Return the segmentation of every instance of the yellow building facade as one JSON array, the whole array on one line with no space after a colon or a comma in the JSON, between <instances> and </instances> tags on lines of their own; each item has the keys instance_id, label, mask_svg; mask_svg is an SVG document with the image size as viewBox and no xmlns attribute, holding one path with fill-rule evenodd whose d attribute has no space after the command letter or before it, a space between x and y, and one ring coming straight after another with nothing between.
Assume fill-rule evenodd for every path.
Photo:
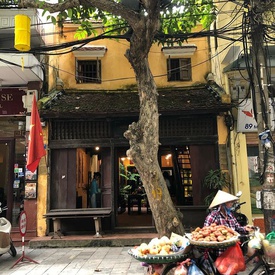
<instances>
[{"instance_id":1,"label":"yellow building facade","mask_svg":"<svg viewBox=\"0 0 275 275\"><path fill-rule=\"evenodd\" d=\"M46 123L44 130L44 139L48 147L47 162L40 164L39 173L37 208L37 236L44 236L52 230L50 222L42 216L54 208L70 208L80 200L80 208L90 207L87 189L93 172L98 171L102 173L100 185L102 194L100 207L111 207L113 215L110 222L105 226L110 230L124 225L120 220L122 206L119 200L121 196L121 184L125 184L117 163L124 165L132 176L134 167L130 160L125 160L125 153L129 145L123 137L123 132L132 120L138 118L138 104L136 94L136 84L134 72L124 55L129 47L129 42L125 39L102 39L82 44L74 38L76 27L67 23L61 32L57 32L53 39L55 45L71 43L70 46L54 52L49 58L49 95L39 101L41 117ZM152 45L149 57L150 67L160 94L159 108L161 113L160 138L160 166L163 171L168 171L175 190L170 191L175 202L184 213L195 213L199 217L197 221L200 226L205 215L204 195L210 192L202 187L203 178L210 169L220 168L225 171L229 171L226 152L229 131L225 123L224 115L231 106L230 101L224 92L217 93L209 85L207 77L211 71L208 37L193 38L180 46ZM76 199L73 203L61 202L69 191L75 189ZM66 164L66 172L55 171L55 166L61 171L65 165L60 159L65 156L71 159L71 164ZM133 210L128 196L128 219ZM140 184L132 193L142 188L138 175L134 182ZM141 200L141 208L145 206L149 215L148 202ZM185 222L191 227L191 220L195 217L190 214ZM102 25L95 22L93 27L101 31ZM62 180L66 181L67 187L61 190ZM167 159L175 154L171 165ZM101 153L95 152L97 146L102 149ZM53 189L64 194L53 194ZM199 32L203 28L197 27L194 31ZM179 75L171 75L174 69ZM119 114L119 105L124 116ZM69 230L69 225L64 225L65 230ZM86 74L86 70L91 70L91 74ZM96 109L101 105L103 109ZM73 172L68 168L77 170ZM185 157L189 162L185 163ZM166 108L167 104L172 106ZM71 189L72 183L75 187Z\"/></svg>"}]
</instances>

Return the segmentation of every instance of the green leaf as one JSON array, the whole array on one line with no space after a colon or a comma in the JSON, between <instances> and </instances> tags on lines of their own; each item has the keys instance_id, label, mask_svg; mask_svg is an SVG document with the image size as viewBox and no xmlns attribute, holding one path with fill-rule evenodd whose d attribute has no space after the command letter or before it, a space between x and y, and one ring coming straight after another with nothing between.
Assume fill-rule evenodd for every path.
<instances>
[{"instance_id":1,"label":"green leaf","mask_svg":"<svg viewBox=\"0 0 275 275\"><path fill-rule=\"evenodd\" d=\"M51 16L51 20L54 25L55 25L57 21L55 17L53 16Z\"/></svg>"},{"instance_id":2,"label":"green leaf","mask_svg":"<svg viewBox=\"0 0 275 275\"><path fill-rule=\"evenodd\" d=\"M40 1L39 3L38 1L39 8L42 9L44 4L45 4L45 1Z\"/></svg>"},{"instance_id":3,"label":"green leaf","mask_svg":"<svg viewBox=\"0 0 275 275\"><path fill-rule=\"evenodd\" d=\"M45 16L45 15L47 11L46 8L44 11L43 9L42 16L42 17Z\"/></svg>"},{"instance_id":4,"label":"green leaf","mask_svg":"<svg viewBox=\"0 0 275 275\"><path fill-rule=\"evenodd\" d=\"M68 9L68 17L71 18L73 17L73 10L72 9Z\"/></svg>"},{"instance_id":5,"label":"green leaf","mask_svg":"<svg viewBox=\"0 0 275 275\"><path fill-rule=\"evenodd\" d=\"M74 38L78 39L79 40L85 39L87 36L87 31L80 28L76 31L76 32L74 36Z\"/></svg>"}]
</instances>

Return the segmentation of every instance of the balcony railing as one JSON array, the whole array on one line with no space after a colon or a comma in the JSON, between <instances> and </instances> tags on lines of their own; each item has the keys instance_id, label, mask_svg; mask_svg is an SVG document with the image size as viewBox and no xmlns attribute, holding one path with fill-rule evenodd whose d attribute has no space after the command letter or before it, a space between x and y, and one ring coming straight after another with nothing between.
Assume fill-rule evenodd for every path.
<instances>
[{"instance_id":1,"label":"balcony railing","mask_svg":"<svg viewBox=\"0 0 275 275\"><path fill-rule=\"evenodd\" d=\"M0 0L0 9L5 9L14 8L18 8L18 2L20 1L16 0Z\"/></svg>"}]
</instances>

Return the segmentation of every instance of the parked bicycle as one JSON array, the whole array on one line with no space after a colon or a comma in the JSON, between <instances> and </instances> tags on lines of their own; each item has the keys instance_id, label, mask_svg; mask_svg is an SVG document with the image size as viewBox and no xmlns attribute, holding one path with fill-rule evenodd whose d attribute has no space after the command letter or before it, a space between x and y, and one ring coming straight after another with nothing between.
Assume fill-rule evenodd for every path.
<instances>
[{"instance_id":1,"label":"parked bicycle","mask_svg":"<svg viewBox=\"0 0 275 275\"><path fill-rule=\"evenodd\" d=\"M275 264L269 262L264 250L264 247L262 243L263 239L260 237L259 232L260 231L259 227L253 227L254 230L250 237L251 239L255 238L259 238L259 242L260 246L255 247L252 255L246 257L245 262L247 268L248 264L250 268L248 275L275 275ZM218 271L215 266L215 264L210 255L210 251L207 247L202 251L201 246L199 249L195 246L193 246L188 256L192 259L194 259L197 266L205 275L221 275ZM169 272L174 269L181 263L174 263L169 263L164 269L162 274L174 274ZM241 244L245 246L245 243Z\"/></svg>"},{"instance_id":2,"label":"parked bicycle","mask_svg":"<svg viewBox=\"0 0 275 275\"><path fill-rule=\"evenodd\" d=\"M201 274L208 275L220 275L210 254L211 249L208 248L198 247L195 245L190 245L188 249L183 252L185 253L175 253L174 255L160 256L154 256L152 255L145 258L135 257L130 251L129 254L137 259L137 260L144 261L148 271L147 274L171 275L175 274L175 270L180 266L188 270L190 264L194 263L198 268L201 272ZM246 257L245 264L247 266L249 265L250 270L247 269L247 274L252 275L275 275L275 264L269 262L264 250L264 246L262 244L262 240L260 237L259 241L261 245L254 248L252 255ZM252 238L259 237L259 228L254 226L254 230L250 237Z\"/></svg>"},{"instance_id":3,"label":"parked bicycle","mask_svg":"<svg viewBox=\"0 0 275 275\"><path fill-rule=\"evenodd\" d=\"M253 227L254 230L251 236L250 235L251 239L248 243L248 246L253 246L249 244L250 241L251 243L253 239L257 241L258 242L258 246L254 248L254 253L246 258L245 262L247 266L250 263L254 263L254 265L252 269L249 273L249 275L255 274L264 275L275 275L275 264L268 261L269 259L266 254L265 252L265 248L263 244L263 236L261 236L259 227Z\"/></svg>"}]
</instances>

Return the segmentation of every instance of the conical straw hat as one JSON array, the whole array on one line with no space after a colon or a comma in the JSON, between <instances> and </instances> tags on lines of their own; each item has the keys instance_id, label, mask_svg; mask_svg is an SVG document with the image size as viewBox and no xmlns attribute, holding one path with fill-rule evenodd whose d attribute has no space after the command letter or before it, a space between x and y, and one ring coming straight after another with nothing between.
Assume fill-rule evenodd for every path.
<instances>
[{"instance_id":1,"label":"conical straw hat","mask_svg":"<svg viewBox=\"0 0 275 275\"><path fill-rule=\"evenodd\" d=\"M239 199L239 198L228 193L223 191L219 190L215 196L209 207L209 209L221 204L232 201L235 201Z\"/></svg>"}]
</instances>

